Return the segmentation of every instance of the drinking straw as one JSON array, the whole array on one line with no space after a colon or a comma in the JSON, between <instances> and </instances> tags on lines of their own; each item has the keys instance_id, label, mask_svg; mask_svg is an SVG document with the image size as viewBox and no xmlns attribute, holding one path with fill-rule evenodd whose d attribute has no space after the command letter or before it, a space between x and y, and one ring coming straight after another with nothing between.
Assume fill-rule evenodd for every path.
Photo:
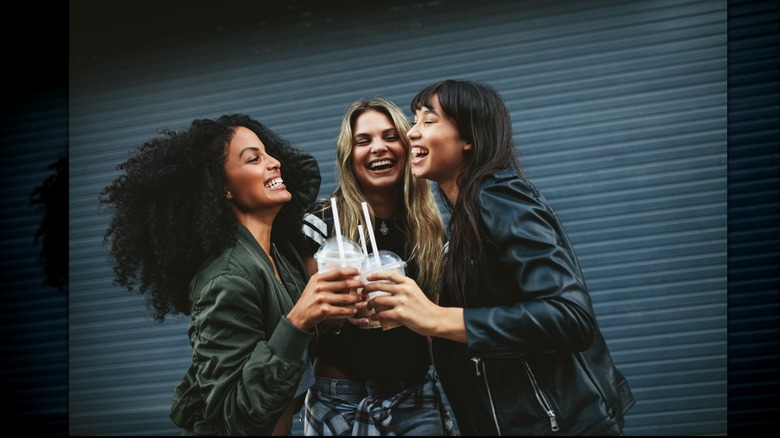
<instances>
[{"instance_id":1,"label":"drinking straw","mask_svg":"<svg viewBox=\"0 0 780 438\"><path fill-rule=\"evenodd\" d=\"M337 205L335 197L331 197L331 203L334 222L334 226L336 233L337 241L339 252L340 257L342 261L342 266L344 266L344 258L345 260L344 248L342 240L342 236L339 219Z\"/></svg>"},{"instance_id":2,"label":"drinking straw","mask_svg":"<svg viewBox=\"0 0 780 438\"><path fill-rule=\"evenodd\" d=\"M381 267L381 262L378 249L376 242L375 237L371 223L370 216L367 205L367 202L363 201L362 206L365 218L366 226L369 235L373 250L376 262L377 267Z\"/></svg>"},{"instance_id":3,"label":"drinking straw","mask_svg":"<svg viewBox=\"0 0 780 438\"><path fill-rule=\"evenodd\" d=\"M366 258L368 258L368 254L367 249L365 238L364 239L363 227L362 225L358 225L359 235L363 253Z\"/></svg>"}]
</instances>

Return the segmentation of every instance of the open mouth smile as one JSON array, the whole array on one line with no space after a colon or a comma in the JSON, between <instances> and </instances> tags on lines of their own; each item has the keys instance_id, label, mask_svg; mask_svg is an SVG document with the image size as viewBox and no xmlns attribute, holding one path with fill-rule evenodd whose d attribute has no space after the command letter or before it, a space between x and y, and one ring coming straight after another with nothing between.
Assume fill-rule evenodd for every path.
<instances>
[{"instance_id":1,"label":"open mouth smile","mask_svg":"<svg viewBox=\"0 0 780 438\"><path fill-rule=\"evenodd\" d=\"M394 166L395 162L389 159L384 159L369 163L368 168L373 171L378 171L390 169Z\"/></svg>"},{"instance_id":2,"label":"open mouth smile","mask_svg":"<svg viewBox=\"0 0 780 438\"><path fill-rule=\"evenodd\" d=\"M277 188L283 185L283 179L280 177L275 177L268 181L263 185L267 188L272 190Z\"/></svg>"},{"instance_id":3,"label":"open mouth smile","mask_svg":"<svg viewBox=\"0 0 780 438\"><path fill-rule=\"evenodd\" d=\"M429 150L423 147L417 146L415 146L411 148L411 155L413 159L421 159L425 157L429 154Z\"/></svg>"}]
</instances>

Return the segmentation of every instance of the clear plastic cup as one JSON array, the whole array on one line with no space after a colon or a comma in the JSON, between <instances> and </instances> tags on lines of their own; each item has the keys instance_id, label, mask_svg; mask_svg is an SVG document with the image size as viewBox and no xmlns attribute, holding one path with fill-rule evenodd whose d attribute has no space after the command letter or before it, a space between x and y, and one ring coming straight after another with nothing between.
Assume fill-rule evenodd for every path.
<instances>
[{"instance_id":1,"label":"clear plastic cup","mask_svg":"<svg viewBox=\"0 0 780 438\"><path fill-rule=\"evenodd\" d=\"M325 241L314 255L318 265L319 272L323 272L344 267L353 267L361 271L365 257L360 246L349 238L342 236L342 248L340 249L338 244L337 237L333 236ZM357 294L357 290L350 290L349 293Z\"/></svg>"},{"instance_id":2,"label":"clear plastic cup","mask_svg":"<svg viewBox=\"0 0 780 438\"><path fill-rule=\"evenodd\" d=\"M350 239L343 236L341 238L342 242L343 254L342 254L338 244L337 237L334 236L326 240L320 247L314 256L318 264L318 271L323 272L344 267L353 267L361 270L365 257L360 246Z\"/></svg>"},{"instance_id":3,"label":"clear plastic cup","mask_svg":"<svg viewBox=\"0 0 780 438\"><path fill-rule=\"evenodd\" d=\"M364 284L373 283L366 280L366 277L373 272L384 271L396 271L405 276L405 270L406 262L401 259L398 255L390 251L380 249L379 254L380 264L377 264L376 259L373 253L366 257L361 271L360 278ZM389 330L403 325L399 322L381 321L381 328L384 330ZM370 300L378 296L385 296L391 294L383 291L375 291L368 294L367 299ZM371 315L377 310L382 311L382 306L377 306L371 310ZM388 283L392 283L387 280L380 280L377 282Z\"/></svg>"}]
</instances>

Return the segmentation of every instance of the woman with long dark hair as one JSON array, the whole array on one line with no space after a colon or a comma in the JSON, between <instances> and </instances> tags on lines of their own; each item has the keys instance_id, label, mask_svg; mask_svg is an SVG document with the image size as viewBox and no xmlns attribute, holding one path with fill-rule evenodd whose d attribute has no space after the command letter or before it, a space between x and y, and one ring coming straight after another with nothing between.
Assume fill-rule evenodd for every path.
<instances>
[{"instance_id":1,"label":"woman with long dark hair","mask_svg":"<svg viewBox=\"0 0 780 438\"><path fill-rule=\"evenodd\" d=\"M435 181L451 215L448 231L449 239L438 296L432 301L411 280L395 273L377 274L367 280L388 280L396 284L367 284L363 290L364 295L378 289L393 293L391 297L378 297L368 302L368 306L391 306L372 317L402 323L416 332L432 337L433 361L462 435L622 435L625 412L635 403L628 384L614 364L596 320L591 301L574 249L555 211L533 184L524 176L516 156L510 114L501 96L489 85L470 81L446 80L426 86L410 102L416 118L410 132L413 175Z\"/></svg>"}]
</instances>

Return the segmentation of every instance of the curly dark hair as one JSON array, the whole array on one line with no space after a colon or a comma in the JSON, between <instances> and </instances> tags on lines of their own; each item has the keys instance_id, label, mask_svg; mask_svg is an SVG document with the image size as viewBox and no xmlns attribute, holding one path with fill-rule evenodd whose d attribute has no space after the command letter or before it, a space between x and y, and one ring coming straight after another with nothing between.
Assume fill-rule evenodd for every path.
<instances>
[{"instance_id":1,"label":"curly dark hair","mask_svg":"<svg viewBox=\"0 0 780 438\"><path fill-rule=\"evenodd\" d=\"M114 283L145 295L154 319L162 323L167 315L190 314L189 281L205 261L233 243L235 228L238 222L229 202L224 196L226 151L237 127L242 126L252 130L264 144L267 152L281 162L285 183L293 198L281 210L273 223L272 240L284 239L300 243L303 210L316 198L320 184L319 170L313 175L299 165L303 153L259 122L243 114L228 114L215 119L197 119L186 129L180 131L165 129L139 147L131 158L116 167L122 173L99 194L99 205L113 208L113 216L104 236L104 245L110 241L110 257L113 261Z\"/></svg>"}]
</instances>

